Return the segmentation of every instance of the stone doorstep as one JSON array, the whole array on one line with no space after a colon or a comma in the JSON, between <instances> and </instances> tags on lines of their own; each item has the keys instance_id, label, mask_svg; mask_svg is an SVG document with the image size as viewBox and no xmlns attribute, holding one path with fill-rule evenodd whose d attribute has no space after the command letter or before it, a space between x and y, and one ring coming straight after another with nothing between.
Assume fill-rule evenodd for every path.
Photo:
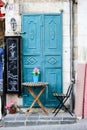
<instances>
[{"instance_id":1,"label":"stone doorstep","mask_svg":"<svg viewBox=\"0 0 87 130\"><path fill-rule=\"evenodd\" d=\"M6 127L11 127L26 126L41 125L46 125L51 124L49 125L53 124L51 125L62 124L69 124L76 123L77 119L75 115L72 116L68 113L62 111L55 116L54 115L52 112L53 109L47 109L47 110L49 114L49 115L44 114L44 112L43 112L39 109L32 109L32 111L27 114L28 115L21 113L11 114L7 114L3 119L3 126Z\"/></svg>"},{"instance_id":2,"label":"stone doorstep","mask_svg":"<svg viewBox=\"0 0 87 130\"><path fill-rule=\"evenodd\" d=\"M65 116L32 116L18 115L15 116L14 114L14 116L8 115L6 116L5 116L3 120L6 121L10 121L21 120L19 121L24 120L76 120L76 117L75 116L71 117L70 118L67 114L65 118Z\"/></svg>"},{"instance_id":3,"label":"stone doorstep","mask_svg":"<svg viewBox=\"0 0 87 130\"><path fill-rule=\"evenodd\" d=\"M2 126L7 127L11 127L24 126L31 126L36 125L34 126L39 125L51 125L64 124L69 124L76 123L76 121L74 120L71 121L67 120L66 121L62 120L58 120L52 121L54 120L48 120L50 121L46 120L45 121L43 120L38 120L34 121L36 120L30 120L32 121L26 120L28 121L8 121L4 122L4 125Z\"/></svg>"},{"instance_id":4,"label":"stone doorstep","mask_svg":"<svg viewBox=\"0 0 87 130\"><path fill-rule=\"evenodd\" d=\"M9 114L4 117L3 122L3 126L6 127L11 127L26 126L41 125L47 125L51 124L49 125L53 124L51 125L62 124L69 124L76 123L77 120L75 115L73 116L69 115L71 114L66 113L62 113L56 114L58 115L54 117L54 116L53 114L49 114L49 116L47 116L43 114L39 115L35 113L33 114L28 115L26 116L25 114L21 114L17 113L18 114Z\"/></svg>"}]
</instances>

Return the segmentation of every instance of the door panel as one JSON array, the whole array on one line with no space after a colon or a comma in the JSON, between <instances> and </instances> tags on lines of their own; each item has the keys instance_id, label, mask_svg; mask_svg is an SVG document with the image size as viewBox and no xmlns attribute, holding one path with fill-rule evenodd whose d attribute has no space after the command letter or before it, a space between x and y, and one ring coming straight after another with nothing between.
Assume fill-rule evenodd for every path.
<instances>
[{"instance_id":1,"label":"door panel","mask_svg":"<svg viewBox=\"0 0 87 130\"><path fill-rule=\"evenodd\" d=\"M22 26L23 30L23 32L27 32L25 33L27 34L23 35L24 40L23 38L24 41L22 41L26 44L23 44L23 50L25 53L30 54L30 53L36 55L34 54L39 54L40 56L41 46L41 27L40 22L41 16L39 15L35 16L34 14L34 16L32 15L28 16L30 15L26 16L28 15L24 15L23 20L24 21ZM26 52L25 51L26 49Z\"/></svg>"},{"instance_id":2,"label":"door panel","mask_svg":"<svg viewBox=\"0 0 87 130\"><path fill-rule=\"evenodd\" d=\"M59 55L57 54L61 55L61 50L62 52L61 47L62 47L61 40L61 23L62 25L61 20L61 15L45 15L44 22L44 27L45 25L44 32L44 40L45 40L44 44L44 48L45 54L47 53L48 55L48 51L51 55L54 54Z\"/></svg>"},{"instance_id":3,"label":"door panel","mask_svg":"<svg viewBox=\"0 0 87 130\"><path fill-rule=\"evenodd\" d=\"M61 62L61 56L56 55L52 55L52 57L49 53L49 55L44 55L45 59L44 57L45 61L44 59L45 63L45 67L54 67L52 68L56 67L59 68L57 67L61 67L62 63Z\"/></svg>"},{"instance_id":4,"label":"door panel","mask_svg":"<svg viewBox=\"0 0 87 130\"><path fill-rule=\"evenodd\" d=\"M46 106L50 107L49 106L51 103L51 107L56 105L56 101L54 97L53 98L53 93L56 92L61 93L62 90L60 89L62 88L60 80L61 81L62 80L61 73L61 69L46 69L46 75L45 73L46 82L47 80L49 84L50 83L47 88L46 99Z\"/></svg>"},{"instance_id":5,"label":"door panel","mask_svg":"<svg viewBox=\"0 0 87 130\"><path fill-rule=\"evenodd\" d=\"M22 26L22 32L25 32L22 37L23 44L22 45L22 63L23 69L22 67L23 75L23 82L29 82L33 81L32 76L32 72L33 68L38 67L40 70L40 81L45 81L49 84L44 93L42 94L40 99L45 106L50 107L55 106L56 104L56 100L53 96L53 92L57 92L56 91L61 93L62 91L62 20L62 14L53 14L45 15L47 14L42 15L42 14L40 15L23 15L22 18L23 23ZM23 102L24 106L27 106L31 104L33 99L33 97L29 94L25 88L23 88ZM37 95L37 90L35 92Z\"/></svg>"}]
</instances>

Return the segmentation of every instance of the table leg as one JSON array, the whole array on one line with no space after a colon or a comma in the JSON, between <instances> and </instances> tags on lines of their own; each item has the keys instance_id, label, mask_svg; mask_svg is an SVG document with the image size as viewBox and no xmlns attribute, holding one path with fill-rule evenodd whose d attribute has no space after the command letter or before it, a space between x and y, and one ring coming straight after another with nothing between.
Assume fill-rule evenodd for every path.
<instances>
[{"instance_id":1,"label":"table leg","mask_svg":"<svg viewBox=\"0 0 87 130\"><path fill-rule=\"evenodd\" d=\"M27 110L28 113L34 105L36 101L37 103L38 101L38 103L41 108L45 113L46 114L48 115L48 113L45 109L41 102L40 102L39 98L45 89L45 87L43 87L37 96L36 96L30 87L29 86L28 90L35 99L31 105Z\"/></svg>"}]
</instances>

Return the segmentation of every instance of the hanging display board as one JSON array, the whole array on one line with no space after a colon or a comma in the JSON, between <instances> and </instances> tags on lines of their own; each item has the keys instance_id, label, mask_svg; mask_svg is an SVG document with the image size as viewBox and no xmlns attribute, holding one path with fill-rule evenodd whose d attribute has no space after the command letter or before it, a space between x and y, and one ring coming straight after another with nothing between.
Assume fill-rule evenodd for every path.
<instances>
[{"instance_id":1,"label":"hanging display board","mask_svg":"<svg viewBox=\"0 0 87 130\"><path fill-rule=\"evenodd\" d=\"M20 51L21 37L19 36L6 36L5 39L5 77L6 81L5 79L6 89L6 93L20 93L21 89L21 70L20 55Z\"/></svg>"}]
</instances>

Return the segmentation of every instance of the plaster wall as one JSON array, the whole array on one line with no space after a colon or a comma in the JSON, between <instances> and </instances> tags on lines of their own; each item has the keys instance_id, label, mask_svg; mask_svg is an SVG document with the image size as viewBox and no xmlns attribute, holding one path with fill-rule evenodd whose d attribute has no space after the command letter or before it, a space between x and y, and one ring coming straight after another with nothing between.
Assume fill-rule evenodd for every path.
<instances>
[{"instance_id":1,"label":"plaster wall","mask_svg":"<svg viewBox=\"0 0 87 130\"><path fill-rule=\"evenodd\" d=\"M82 0L78 0L78 63L87 63L87 7L86 4L87 6L87 1L86 0L80 1Z\"/></svg>"}]
</instances>

